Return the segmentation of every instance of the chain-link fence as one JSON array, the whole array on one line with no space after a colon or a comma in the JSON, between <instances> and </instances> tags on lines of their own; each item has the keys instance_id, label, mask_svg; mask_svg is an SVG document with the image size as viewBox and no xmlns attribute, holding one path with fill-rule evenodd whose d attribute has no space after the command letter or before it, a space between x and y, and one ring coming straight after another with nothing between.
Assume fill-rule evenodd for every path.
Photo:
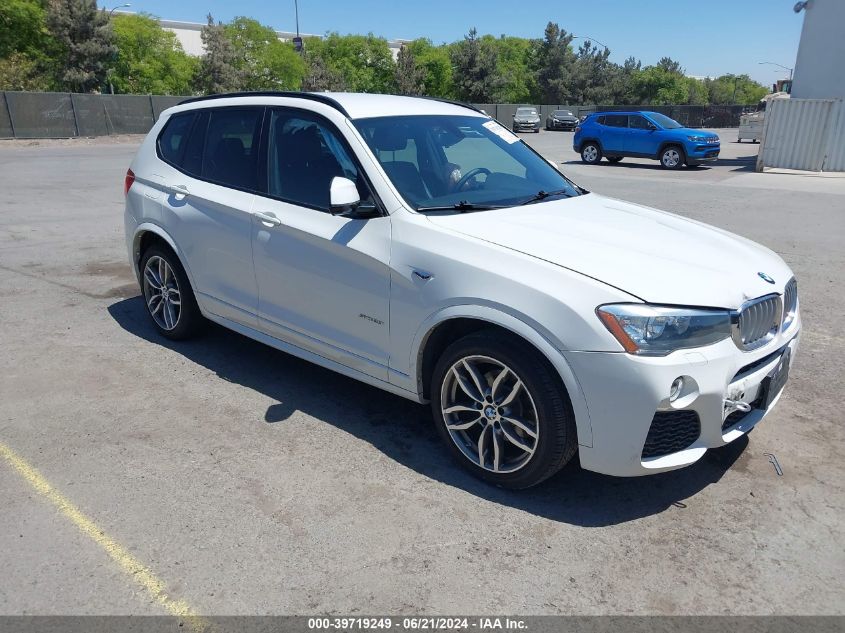
<instances>
[{"instance_id":1,"label":"chain-link fence","mask_svg":"<svg viewBox=\"0 0 845 633\"><path fill-rule=\"evenodd\" d=\"M64 138L80 136L102 136L116 134L145 134L163 111L188 97L139 95L107 95L36 92L0 92L0 138ZM543 120L556 109L565 109L580 117L592 112L634 109L642 109L661 112L689 127L739 127L739 118L745 107L740 105L718 106L576 106L543 104L536 106ZM519 104L473 104L509 127Z\"/></svg>"}]
</instances>

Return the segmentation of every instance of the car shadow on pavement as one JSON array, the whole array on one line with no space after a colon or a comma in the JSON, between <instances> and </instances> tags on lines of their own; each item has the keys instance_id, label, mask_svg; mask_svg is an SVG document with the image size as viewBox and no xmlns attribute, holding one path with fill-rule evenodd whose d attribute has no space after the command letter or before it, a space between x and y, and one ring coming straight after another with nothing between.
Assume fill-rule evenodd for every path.
<instances>
[{"instance_id":1,"label":"car shadow on pavement","mask_svg":"<svg viewBox=\"0 0 845 633\"><path fill-rule=\"evenodd\" d=\"M681 511L691 502L682 503L709 485L718 481L742 454L748 442L745 437L724 448L708 451L699 462L682 470L638 478L616 478L581 470L576 459L554 477L535 488L519 491L504 490L482 482L467 473L451 460L432 423L429 408L364 384L267 346L211 323L199 339L177 343L161 337L152 326L141 297L137 296L113 303L107 310L120 327L147 342L165 347L214 372L221 378L264 394L276 402L268 408L260 422L279 426L280 433L287 421L296 410L333 425L365 441L402 465L428 477L492 502L512 507L556 521L587 527L607 526L634 520L659 513L673 506Z\"/></svg>"}]
</instances>

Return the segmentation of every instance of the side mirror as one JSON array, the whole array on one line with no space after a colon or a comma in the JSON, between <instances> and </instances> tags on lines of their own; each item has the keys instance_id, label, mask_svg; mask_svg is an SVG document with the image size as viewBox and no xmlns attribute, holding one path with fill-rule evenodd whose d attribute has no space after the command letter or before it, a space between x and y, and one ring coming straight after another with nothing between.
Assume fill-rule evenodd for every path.
<instances>
[{"instance_id":1,"label":"side mirror","mask_svg":"<svg viewBox=\"0 0 845 633\"><path fill-rule=\"evenodd\" d=\"M356 209L360 202L359 194L355 183L347 178L341 177L334 177L330 186L330 208L332 215L344 214Z\"/></svg>"}]
</instances>

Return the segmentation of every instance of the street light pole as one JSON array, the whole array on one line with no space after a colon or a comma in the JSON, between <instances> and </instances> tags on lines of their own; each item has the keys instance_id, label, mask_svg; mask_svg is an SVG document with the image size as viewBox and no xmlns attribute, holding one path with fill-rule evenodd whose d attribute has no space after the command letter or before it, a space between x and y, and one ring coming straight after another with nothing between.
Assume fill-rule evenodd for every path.
<instances>
[{"instance_id":1,"label":"street light pole","mask_svg":"<svg viewBox=\"0 0 845 633\"><path fill-rule=\"evenodd\" d=\"M127 3L120 5L113 8L109 11L109 18L111 19L112 16L115 11L122 8L126 8L131 7L131 3Z\"/></svg>"},{"instance_id":2,"label":"street light pole","mask_svg":"<svg viewBox=\"0 0 845 633\"><path fill-rule=\"evenodd\" d=\"M299 30L298 9L298 0L294 0L295 8L296 35L294 42L295 50L301 55L303 50L302 41Z\"/></svg>"},{"instance_id":3,"label":"street light pole","mask_svg":"<svg viewBox=\"0 0 845 633\"><path fill-rule=\"evenodd\" d=\"M584 39L598 44L609 50L609 47L605 44L594 38L587 36L573 36L573 39Z\"/></svg>"},{"instance_id":4,"label":"street light pole","mask_svg":"<svg viewBox=\"0 0 845 633\"><path fill-rule=\"evenodd\" d=\"M115 11L122 8L126 8L131 7L131 3L125 3L112 8L109 12L109 21L111 20ZM113 96L114 90L113 83L110 78L109 85L110 92ZM111 75L111 70L109 70L109 75Z\"/></svg>"},{"instance_id":5,"label":"street light pole","mask_svg":"<svg viewBox=\"0 0 845 633\"><path fill-rule=\"evenodd\" d=\"M773 65L778 67L789 71L789 79L791 82L793 75L793 68L787 67L783 65L768 61L762 61L757 63L762 65L766 64Z\"/></svg>"}]
</instances>

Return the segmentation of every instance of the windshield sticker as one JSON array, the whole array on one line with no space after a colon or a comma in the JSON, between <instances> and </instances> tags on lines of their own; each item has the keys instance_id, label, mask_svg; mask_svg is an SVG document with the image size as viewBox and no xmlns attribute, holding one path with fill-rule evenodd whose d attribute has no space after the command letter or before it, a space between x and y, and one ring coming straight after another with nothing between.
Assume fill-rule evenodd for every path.
<instances>
[{"instance_id":1,"label":"windshield sticker","mask_svg":"<svg viewBox=\"0 0 845 633\"><path fill-rule=\"evenodd\" d=\"M508 143L511 144L518 142L520 138L495 121L493 119L482 124L482 126L486 128L501 138Z\"/></svg>"}]
</instances>

